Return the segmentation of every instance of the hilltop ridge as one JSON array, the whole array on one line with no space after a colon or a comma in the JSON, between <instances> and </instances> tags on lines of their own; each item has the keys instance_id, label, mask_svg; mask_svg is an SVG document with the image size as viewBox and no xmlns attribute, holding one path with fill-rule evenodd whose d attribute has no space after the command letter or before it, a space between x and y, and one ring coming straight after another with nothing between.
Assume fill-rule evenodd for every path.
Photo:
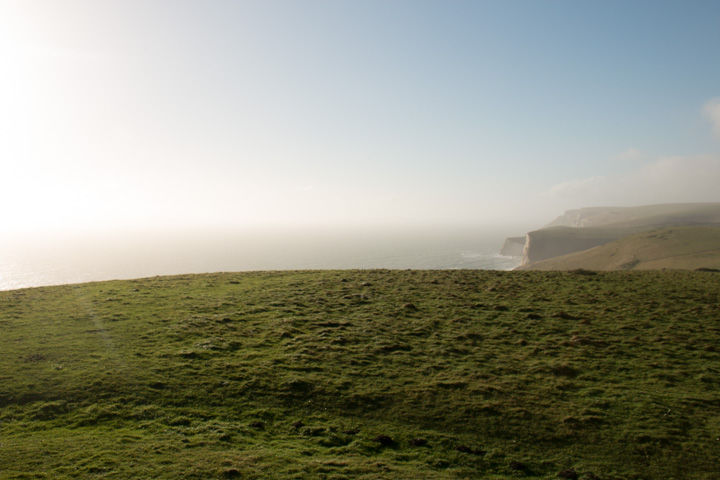
<instances>
[{"instance_id":1,"label":"hilltop ridge","mask_svg":"<svg viewBox=\"0 0 720 480\"><path fill-rule=\"evenodd\" d=\"M681 203L677 204L662 204L626 207L590 207L567 211L546 225L542 229L557 227L587 228L592 227L607 227L624 228L671 225L675 226L720 223L720 203Z\"/></svg>"}]
</instances>

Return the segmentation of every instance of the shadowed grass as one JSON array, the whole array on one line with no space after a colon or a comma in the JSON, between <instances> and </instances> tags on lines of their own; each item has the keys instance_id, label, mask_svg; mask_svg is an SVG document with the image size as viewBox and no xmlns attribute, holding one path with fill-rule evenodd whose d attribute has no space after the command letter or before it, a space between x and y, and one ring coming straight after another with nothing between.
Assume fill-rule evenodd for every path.
<instances>
[{"instance_id":1,"label":"shadowed grass","mask_svg":"<svg viewBox=\"0 0 720 480\"><path fill-rule=\"evenodd\" d=\"M720 376L720 275L709 272L585 272L367 271L279 272L179 276L0 292L0 478L405 478L409 479L514 478L556 478L560 472L588 479L715 478L720 446L720 404L716 401Z\"/></svg>"}]
</instances>

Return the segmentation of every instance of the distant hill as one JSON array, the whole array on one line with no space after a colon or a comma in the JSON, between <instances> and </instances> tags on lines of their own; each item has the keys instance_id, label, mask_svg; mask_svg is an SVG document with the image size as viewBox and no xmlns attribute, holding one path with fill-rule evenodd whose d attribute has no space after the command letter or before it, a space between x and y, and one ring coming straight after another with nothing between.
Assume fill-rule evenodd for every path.
<instances>
[{"instance_id":1,"label":"distant hill","mask_svg":"<svg viewBox=\"0 0 720 480\"><path fill-rule=\"evenodd\" d=\"M529 232L526 236L521 267L525 268L545 260L588 250L638 233L672 227L690 227L695 226L720 227L720 203L689 203L685 204L668 204L633 207L594 207L568 211L539 230Z\"/></svg>"},{"instance_id":2,"label":"distant hill","mask_svg":"<svg viewBox=\"0 0 720 480\"><path fill-rule=\"evenodd\" d=\"M708 227L673 227L664 229L644 232L619 239L607 244L579 252L540 261L519 268L525 270L569 270L573 269L606 270L694 269L703 268L720 269L720 228Z\"/></svg>"},{"instance_id":3,"label":"distant hill","mask_svg":"<svg viewBox=\"0 0 720 480\"><path fill-rule=\"evenodd\" d=\"M671 225L698 225L712 223L720 223L720 203L682 203L680 204L662 204L632 207L594 207L570 210L543 227L543 229L554 227L566 227L581 228L604 227L626 228Z\"/></svg>"}]
</instances>

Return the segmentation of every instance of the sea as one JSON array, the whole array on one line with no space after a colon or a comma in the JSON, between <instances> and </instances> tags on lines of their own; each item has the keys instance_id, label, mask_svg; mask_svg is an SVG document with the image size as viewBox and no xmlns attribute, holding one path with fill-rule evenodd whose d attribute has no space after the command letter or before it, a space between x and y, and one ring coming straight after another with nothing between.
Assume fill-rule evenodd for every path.
<instances>
[{"instance_id":1,"label":"sea","mask_svg":"<svg viewBox=\"0 0 720 480\"><path fill-rule=\"evenodd\" d=\"M499 255L499 251L507 232L480 229L460 230L437 229L355 230L335 230L319 231L310 229L224 230L207 230L197 231L171 229L165 230L85 232L37 232L30 234L0 236L0 291L32 287L193 273L327 269L462 269L511 270L519 265L520 258Z\"/></svg>"}]
</instances>

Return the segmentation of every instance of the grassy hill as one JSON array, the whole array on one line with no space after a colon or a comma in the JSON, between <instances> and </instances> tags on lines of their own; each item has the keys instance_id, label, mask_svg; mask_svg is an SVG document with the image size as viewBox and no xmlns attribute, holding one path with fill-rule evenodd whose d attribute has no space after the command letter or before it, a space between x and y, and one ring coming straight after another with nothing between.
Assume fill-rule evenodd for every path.
<instances>
[{"instance_id":1,"label":"grassy hill","mask_svg":"<svg viewBox=\"0 0 720 480\"><path fill-rule=\"evenodd\" d=\"M716 479L720 445L720 274L705 272L604 272L386 271L376 270L193 275L95 283L0 292L0 479L38 478L299 479L630 479Z\"/></svg>"},{"instance_id":2,"label":"grassy hill","mask_svg":"<svg viewBox=\"0 0 720 480\"><path fill-rule=\"evenodd\" d=\"M535 264L546 260L576 253L607 244L616 240L642 232L672 227L693 226L720 227L720 203L690 203L686 204L670 204L635 207L595 207L569 211L541 229L528 233L521 266L533 268ZM604 264L596 267L604 269ZM578 265L569 268L580 268Z\"/></svg>"},{"instance_id":3,"label":"grassy hill","mask_svg":"<svg viewBox=\"0 0 720 480\"><path fill-rule=\"evenodd\" d=\"M619 270L684 269L711 268L720 269L720 228L702 227L675 227L636 234L584 251L537 262L521 268L531 270L568 270L578 268L594 270Z\"/></svg>"},{"instance_id":4,"label":"grassy hill","mask_svg":"<svg viewBox=\"0 0 720 480\"><path fill-rule=\"evenodd\" d=\"M642 231L642 228L625 228L591 227L580 228L566 227L552 227L527 233L526 239L528 247L524 252L522 267L528 266L547 259L556 258L567 254L584 251Z\"/></svg>"}]
</instances>

